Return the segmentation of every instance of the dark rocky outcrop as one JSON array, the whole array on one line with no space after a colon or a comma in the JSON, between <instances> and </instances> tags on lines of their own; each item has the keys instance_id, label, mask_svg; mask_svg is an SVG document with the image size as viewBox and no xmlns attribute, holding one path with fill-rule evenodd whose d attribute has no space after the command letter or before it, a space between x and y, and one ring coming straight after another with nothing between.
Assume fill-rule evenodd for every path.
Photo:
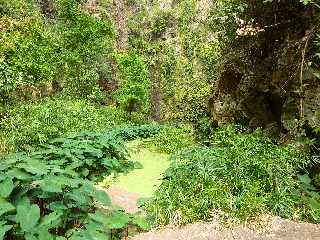
<instances>
[{"instance_id":1,"label":"dark rocky outcrop","mask_svg":"<svg viewBox=\"0 0 320 240\"><path fill-rule=\"evenodd\" d=\"M256 21L253 25L242 26L242 31L227 49L233 49L225 52L220 77L209 103L211 113L217 125L233 122L245 123L254 128L261 127L271 129L276 135L282 131L293 130L296 120L307 120L312 127L320 126L320 120L315 115L315 111L320 109L320 81L316 79L306 64L314 54L313 38L316 32L315 13L315 8L311 6L306 7L298 1L277 1L261 8L253 6L247 14ZM253 34L250 29L255 31Z\"/></svg>"}]
</instances>

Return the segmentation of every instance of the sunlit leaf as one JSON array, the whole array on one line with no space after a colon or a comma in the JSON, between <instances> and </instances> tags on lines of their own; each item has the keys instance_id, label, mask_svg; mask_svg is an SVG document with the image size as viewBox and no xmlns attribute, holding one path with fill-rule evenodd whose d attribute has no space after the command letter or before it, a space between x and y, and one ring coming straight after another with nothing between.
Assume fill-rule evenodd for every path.
<instances>
[{"instance_id":1,"label":"sunlit leaf","mask_svg":"<svg viewBox=\"0 0 320 240\"><path fill-rule=\"evenodd\" d=\"M14 188L14 184L11 178L8 178L4 180L5 181L0 182L0 197L6 198L10 195Z\"/></svg>"},{"instance_id":2,"label":"sunlit leaf","mask_svg":"<svg viewBox=\"0 0 320 240\"><path fill-rule=\"evenodd\" d=\"M20 222L20 226L23 231L28 232L34 228L37 224L40 218L40 210L38 206L34 204L30 206L22 205L17 206L17 214L16 219L19 224Z\"/></svg>"}]
</instances>

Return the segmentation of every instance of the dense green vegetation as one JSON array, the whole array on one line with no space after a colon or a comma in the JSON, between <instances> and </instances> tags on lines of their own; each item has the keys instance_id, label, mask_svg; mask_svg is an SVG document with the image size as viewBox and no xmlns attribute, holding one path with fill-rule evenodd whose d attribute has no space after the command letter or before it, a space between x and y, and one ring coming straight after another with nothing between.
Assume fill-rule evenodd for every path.
<instances>
[{"instance_id":1,"label":"dense green vegetation","mask_svg":"<svg viewBox=\"0 0 320 240\"><path fill-rule=\"evenodd\" d=\"M158 133L150 138L146 140L140 145L145 146L146 146L154 151L162 153L173 154L188 147L192 145L196 142L195 135L192 128L189 126L174 126L176 127L170 126L172 127L167 127L163 129Z\"/></svg>"},{"instance_id":2,"label":"dense green vegetation","mask_svg":"<svg viewBox=\"0 0 320 240\"><path fill-rule=\"evenodd\" d=\"M42 1L20 1L1 1L1 54L1 101L7 103L18 97L28 98L26 94L28 88L34 94L46 94L51 91L58 91L62 89L72 95L96 99L102 95L96 82L102 77L110 72L110 66L112 46L111 40L113 35L112 25L106 13L101 12L99 18L95 18L79 5L79 1L75 0L70 1L60 0L53 3ZM52 84L53 83L52 89L47 86ZM16 93L21 92L22 96Z\"/></svg>"},{"instance_id":3,"label":"dense green vegetation","mask_svg":"<svg viewBox=\"0 0 320 240\"><path fill-rule=\"evenodd\" d=\"M94 185L105 176L127 172L134 169L135 163L128 160L128 153L123 141L140 137L148 137L158 132L161 127L151 125L123 128L112 130L105 133L84 132L72 137L54 139L37 150L29 153L23 152L8 155L1 158L0 193L1 226L0 237L19 239L55 239L55 235L60 239L88 239L92 238L107 239L119 229L123 229L127 224L132 223L146 229L148 224L141 217L124 213L111 205L111 200L105 192L97 189Z\"/></svg>"},{"instance_id":4,"label":"dense green vegetation","mask_svg":"<svg viewBox=\"0 0 320 240\"><path fill-rule=\"evenodd\" d=\"M263 214L271 214L291 219L320 223L319 99L320 33L319 2L310 0L280 1L219 0L215 1L176 0L100 0L0 0L0 240L121 239L126 233L125 228L134 225L138 231L147 230L149 224L141 216L127 213L112 205L110 197L97 186L102 180L130 172L142 167L140 163L129 160L128 143L138 138L138 148L146 148L146 152L170 154L171 163L153 197L144 203L144 209L148 218L154 226L171 223L182 224L209 220L214 216L223 222L245 222ZM247 93L249 98L240 98Z\"/></svg>"},{"instance_id":5,"label":"dense green vegetation","mask_svg":"<svg viewBox=\"0 0 320 240\"><path fill-rule=\"evenodd\" d=\"M172 161L171 167L167 170L162 184L152 200L146 204L146 209L157 225L167 224L171 222L182 224L202 220L208 220L215 215L222 219L246 221L260 213L272 213L287 218L306 219L319 223L320 218L319 205L320 196L311 185L311 180L306 176L296 177L313 163L293 146L279 146L266 137L259 131L252 133L246 133L245 129L231 126L218 131L210 139L210 148L202 145L192 147L176 155ZM299 185L300 179L304 185Z\"/></svg>"},{"instance_id":6,"label":"dense green vegetation","mask_svg":"<svg viewBox=\"0 0 320 240\"><path fill-rule=\"evenodd\" d=\"M79 100L62 98L58 99L47 99L42 101L20 104L11 108L5 112L3 112L4 116L0 123L1 141L0 148L0 152L11 152L19 150L25 150L29 146L36 146L56 137L69 135L86 130L102 131L113 126L120 125L126 121L124 114L120 111L114 108L108 108L97 105L87 100Z\"/></svg>"}]
</instances>

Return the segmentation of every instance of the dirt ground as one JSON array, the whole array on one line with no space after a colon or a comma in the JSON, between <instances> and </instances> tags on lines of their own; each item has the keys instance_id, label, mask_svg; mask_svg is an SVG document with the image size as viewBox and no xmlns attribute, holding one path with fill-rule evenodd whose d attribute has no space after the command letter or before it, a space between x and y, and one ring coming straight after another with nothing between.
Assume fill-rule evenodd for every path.
<instances>
[{"instance_id":1,"label":"dirt ground","mask_svg":"<svg viewBox=\"0 0 320 240\"><path fill-rule=\"evenodd\" d=\"M255 231L241 226L229 229L223 227L216 223L200 223L188 225L181 228L173 228L167 227L163 229L153 231L130 238L130 240L320 240L320 226L311 224L298 223L278 218L274 218L269 226L262 232Z\"/></svg>"},{"instance_id":2,"label":"dirt ground","mask_svg":"<svg viewBox=\"0 0 320 240\"><path fill-rule=\"evenodd\" d=\"M113 205L116 205L122 207L125 211L129 213L133 213L138 212L139 209L138 208L136 204L138 199L141 198L141 195L137 193L128 192L128 191L122 188L113 186L109 188L106 191L111 198Z\"/></svg>"},{"instance_id":3,"label":"dirt ground","mask_svg":"<svg viewBox=\"0 0 320 240\"><path fill-rule=\"evenodd\" d=\"M239 226L231 228L226 228L216 222L191 224L180 228L176 227L166 227L162 229L154 230L129 238L131 240L320 240L320 225L309 224L305 223L298 223L291 221L282 219L277 217L269 218L267 223L263 224L265 227L258 230L252 230L243 226ZM124 189L112 186L107 191L112 200L113 204L120 206L128 212L133 213L139 211L136 205L136 201L142 196L136 193L131 193Z\"/></svg>"}]
</instances>

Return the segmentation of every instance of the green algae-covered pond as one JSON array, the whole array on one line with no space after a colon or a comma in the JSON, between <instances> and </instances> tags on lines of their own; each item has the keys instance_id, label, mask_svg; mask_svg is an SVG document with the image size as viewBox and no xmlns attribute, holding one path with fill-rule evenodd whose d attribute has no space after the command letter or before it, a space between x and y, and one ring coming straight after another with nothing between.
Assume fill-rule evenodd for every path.
<instances>
[{"instance_id":1,"label":"green algae-covered pond","mask_svg":"<svg viewBox=\"0 0 320 240\"><path fill-rule=\"evenodd\" d=\"M119 187L131 192L137 193L144 197L151 197L160 184L163 174L170 165L169 155L155 152L149 150L145 148L141 147L135 142L129 144L130 151L132 160L137 161L142 164L143 168L141 169L137 169L129 173L129 174L118 177L112 185L113 186Z\"/></svg>"}]
</instances>

